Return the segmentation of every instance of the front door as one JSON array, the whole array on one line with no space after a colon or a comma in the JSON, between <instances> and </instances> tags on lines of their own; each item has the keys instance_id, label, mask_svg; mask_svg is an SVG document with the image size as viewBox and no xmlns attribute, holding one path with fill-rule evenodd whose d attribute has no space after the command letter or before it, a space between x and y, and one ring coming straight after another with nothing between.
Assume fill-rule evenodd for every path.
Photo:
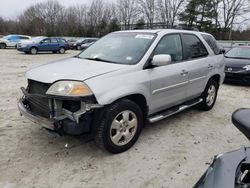
<instances>
[{"instance_id":1,"label":"front door","mask_svg":"<svg viewBox=\"0 0 250 188\"><path fill-rule=\"evenodd\" d=\"M172 60L171 64L164 66L157 67L148 70L149 72L151 83L151 89L150 112L151 114L165 109L185 102L188 83L188 79L187 68L186 64L183 60L182 47L181 38L179 34L171 34L165 36L161 39L154 52L154 55L163 54L169 54Z\"/></svg>"}]
</instances>

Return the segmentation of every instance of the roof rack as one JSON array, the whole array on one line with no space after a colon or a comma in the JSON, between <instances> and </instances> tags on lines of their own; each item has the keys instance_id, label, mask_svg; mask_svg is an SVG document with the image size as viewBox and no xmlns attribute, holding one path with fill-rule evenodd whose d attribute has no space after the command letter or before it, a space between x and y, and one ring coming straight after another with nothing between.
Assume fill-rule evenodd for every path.
<instances>
[{"instance_id":1,"label":"roof rack","mask_svg":"<svg viewBox=\"0 0 250 188\"><path fill-rule=\"evenodd\" d=\"M139 30L144 29L173 29L184 30L188 30L199 31L198 28L194 27L190 27L184 24L180 24L172 26L173 25L169 25L165 23L159 22L151 24L148 23L144 24L135 24L125 25L121 25L121 30L134 30L141 29Z\"/></svg>"}]
</instances>

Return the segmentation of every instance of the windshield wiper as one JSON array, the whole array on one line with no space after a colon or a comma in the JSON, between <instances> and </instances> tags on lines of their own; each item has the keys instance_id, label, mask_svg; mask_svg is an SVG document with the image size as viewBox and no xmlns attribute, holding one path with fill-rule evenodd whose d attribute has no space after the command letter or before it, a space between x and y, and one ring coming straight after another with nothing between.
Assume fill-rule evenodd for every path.
<instances>
[{"instance_id":1,"label":"windshield wiper","mask_svg":"<svg viewBox=\"0 0 250 188\"><path fill-rule=\"evenodd\" d=\"M115 62L107 60L101 58L95 57L97 58L82 58L85 59L97 61L101 61L111 63L118 63L116 62Z\"/></svg>"}]
</instances>

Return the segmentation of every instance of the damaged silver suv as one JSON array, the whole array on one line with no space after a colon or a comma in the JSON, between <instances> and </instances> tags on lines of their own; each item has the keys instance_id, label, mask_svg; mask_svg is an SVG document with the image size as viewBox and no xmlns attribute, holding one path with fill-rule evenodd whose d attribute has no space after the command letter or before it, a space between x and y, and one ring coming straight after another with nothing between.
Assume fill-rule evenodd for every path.
<instances>
[{"instance_id":1,"label":"damaged silver suv","mask_svg":"<svg viewBox=\"0 0 250 188\"><path fill-rule=\"evenodd\" d=\"M39 66L27 72L28 86L25 88L21 88L24 95L19 101L18 106L22 115L43 126L65 134L74 135L80 135L84 133L93 133L97 145L102 148L112 153L120 153L130 148L137 140L146 121L152 123L163 119L195 105L200 109L206 111L211 109L215 103L219 86L224 81L224 58L214 38L210 34L193 31L175 30L145 30L123 31L111 33L99 40L79 55L72 58Z\"/></svg>"}]
</instances>

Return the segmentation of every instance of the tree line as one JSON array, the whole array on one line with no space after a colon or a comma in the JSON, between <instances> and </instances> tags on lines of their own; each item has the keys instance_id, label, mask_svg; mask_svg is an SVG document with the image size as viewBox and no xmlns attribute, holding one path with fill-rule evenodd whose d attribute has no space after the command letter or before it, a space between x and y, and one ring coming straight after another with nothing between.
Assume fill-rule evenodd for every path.
<instances>
[{"instance_id":1,"label":"tree line","mask_svg":"<svg viewBox=\"0 0 250 188\"><path fill-rule=\"evenodd\" d=\"M36 4L29 7L14 20L7 20L0 17L0 34L18 33L36 36L42 35L51 36L72 36L79 37L83 36L94 37L100 37L110 32L123 29L146 28L154 28L157 24L164 25L170 28L180 24L186 27L193 28L211 33L218 39L236 39L241 40L243 39L250 40L250 29L244 26L249 20L250 0L117 0L113 2L106 2L103 0L92 0L92 3L73 5L65 8L58 0L48 0L48 1Z\"/></svg>"}]
</instances>

